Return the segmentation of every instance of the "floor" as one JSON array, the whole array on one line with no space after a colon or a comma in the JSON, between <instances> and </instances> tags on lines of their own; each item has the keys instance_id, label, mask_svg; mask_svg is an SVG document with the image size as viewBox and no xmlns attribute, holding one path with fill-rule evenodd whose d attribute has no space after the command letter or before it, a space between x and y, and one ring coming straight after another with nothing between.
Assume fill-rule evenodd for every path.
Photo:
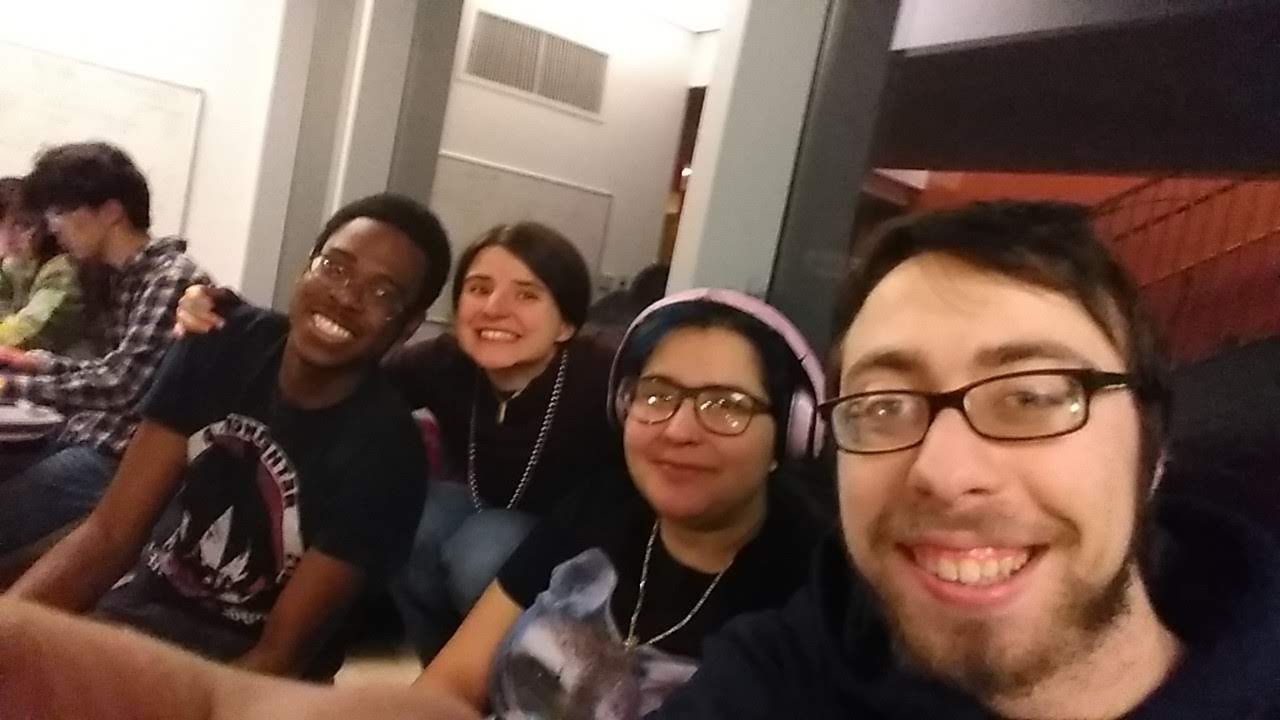
<instances>
[{"instance_id":1,"label":"floor","mask_svg":"<svg viewBox=\"0 0 1280 720\"><path fill-rule=\"evenodd\" d=\"M406 647L398 650L384 650L357 652L350 655L335 677L335 684L341 685L385 684L389 683L409 685L416 679L422 669L417 656L411 649Z\"/></svg>"}]
</instances>

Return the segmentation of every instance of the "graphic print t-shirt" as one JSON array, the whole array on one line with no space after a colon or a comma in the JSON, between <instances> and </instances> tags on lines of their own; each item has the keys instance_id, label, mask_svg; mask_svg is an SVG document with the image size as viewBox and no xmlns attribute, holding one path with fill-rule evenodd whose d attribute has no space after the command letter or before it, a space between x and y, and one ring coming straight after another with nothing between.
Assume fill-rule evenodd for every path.
<instances>
[{"instance_id":1,"label":"graphic print t-shirt","mask_svg":"<svg viewBox=\"0 0 1280 720\"><path fill-rule=\"evenodd\" d=\"M306 550L312 548L363 569L371 582L385 576L406 557L422 505L426 483L426 453L406 407L375 373L341 403L316 411L293 407L279 394L278 375L288 324L282 317L244 305L231 313L223 331L184 340L173 348L141 410L144 418L188 435L188 462L180 490L142 558L147 570L165 580L179 596L225 620L241 626L259 627Z\"/></svg>"}]
</instances>

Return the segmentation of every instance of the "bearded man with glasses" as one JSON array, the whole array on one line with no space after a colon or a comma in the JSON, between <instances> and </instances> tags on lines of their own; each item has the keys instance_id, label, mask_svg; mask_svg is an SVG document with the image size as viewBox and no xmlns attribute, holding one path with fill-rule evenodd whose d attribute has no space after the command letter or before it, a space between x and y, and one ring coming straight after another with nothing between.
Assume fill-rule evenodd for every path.
<instances>
[{"instance_id":1,"label":"bearded man with glasses","mask_svg":"<svg viewBox=\"0 0 1280 720\"><path fill-rule=\"evenodd\" d=\"M657 713L658 718L1101 718L1280 719L1280 573L1270 536L1221 510L1156 493L1163 468L1169 393L1165 364L1132 283L1094 234L1084 207L1006 201L911 218L880 231L858 257L841 307L829 400L822 405L837 448L842 533L819 551L810 585L786 609L743 619L709 642L700 672Z\"/></svg>"}]
</instances>

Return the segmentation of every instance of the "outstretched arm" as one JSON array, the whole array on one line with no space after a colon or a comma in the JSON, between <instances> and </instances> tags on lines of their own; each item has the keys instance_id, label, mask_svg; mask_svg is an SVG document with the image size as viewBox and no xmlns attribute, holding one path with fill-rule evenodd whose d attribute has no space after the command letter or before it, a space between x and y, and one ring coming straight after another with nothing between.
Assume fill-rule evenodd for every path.
<instances>
[{"instance_id":1,"label":"outstretched arm","mask_svg":"<svg viewBox=\"0 0 1280 720\"><path fill-rule=\"evenodd\" d=\"M273 720L280 718L303 720L475 720L478 716L457 702L423 690L398 687L329 688L270 678L217 665L130 631L71 616L23 602L0 598L0 718L30 717L68 720L90 717L100 720Z\"/></svg>"}]
</instances>

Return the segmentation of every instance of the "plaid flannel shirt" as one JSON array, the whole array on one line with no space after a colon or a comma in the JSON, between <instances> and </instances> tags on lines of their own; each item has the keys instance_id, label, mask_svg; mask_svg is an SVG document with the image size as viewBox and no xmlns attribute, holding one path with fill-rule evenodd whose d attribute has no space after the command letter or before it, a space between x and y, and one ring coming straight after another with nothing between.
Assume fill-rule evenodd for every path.
<instances>
[{"instance_id":1,"label":"plaid flannel shirt","mask_svg":"<svg viewBox=\"0 0 1280 720\"><path fill-rule=\"evenodd\" d=\"M43 369L35 374L1 374L0 399L22 399L56 408L68 418L58 440L67 444L88 445L111 455L121 455L139 421L136 410L170 346L177 303L185 289L193 283L210 283L208 276L184 253L187 242L177 237L153 239L121 268L112 285L112 299L105 336L109 353L89 360L78 360L42 352Z\"/></svg>"}]
</instances>

